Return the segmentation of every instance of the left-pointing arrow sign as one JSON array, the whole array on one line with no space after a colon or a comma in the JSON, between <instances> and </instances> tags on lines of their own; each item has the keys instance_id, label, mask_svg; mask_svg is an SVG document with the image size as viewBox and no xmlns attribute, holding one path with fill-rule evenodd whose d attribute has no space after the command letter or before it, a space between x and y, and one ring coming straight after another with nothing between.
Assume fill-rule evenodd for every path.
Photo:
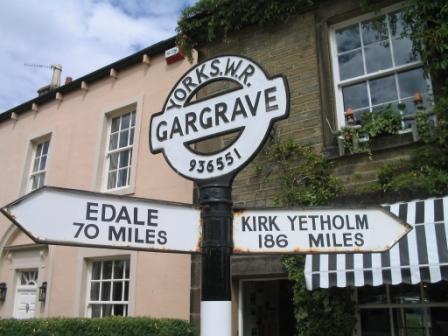
<instances>
[{"instance_id":1,"label":"left-pointing arrow sign","mask_svg":"<svg viewBox=\"0 0 448 336\"><path fill-rule=\"evenodd\" d=\"M161 252L178 252L191 253L200 251L200 212L187 204L156 201L150 200L51 187L44 187L25 196L1 209L1 212L22 229L34 240L40 243L79 246L118 248L137 250L147 250Z\"/></svg>"}]
</instances>

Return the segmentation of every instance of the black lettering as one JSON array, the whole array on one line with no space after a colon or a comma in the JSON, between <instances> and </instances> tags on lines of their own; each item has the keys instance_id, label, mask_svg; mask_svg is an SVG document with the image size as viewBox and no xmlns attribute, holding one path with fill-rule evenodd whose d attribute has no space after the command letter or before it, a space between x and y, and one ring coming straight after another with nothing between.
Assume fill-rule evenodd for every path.
<instances>
[{"instance_id":1,"label":"black lettering","mask_svg":"<svg viewBox=\"0 0 448 336\"><path fill-rule=\"evenodd\" d=\"M346 215L346 228L349 230L353 230L356 228L352 226L351 227L350 222L349 215Z\"/></svg>"},{"instance_id":2,"label":"black lettering","mask_svg":"<svg viewBox=\"0 0 448 336\"><path fill-rule=\"evenodd\" d=\"M164 128L161 133L160 131L162 126L167 126L167 123L165 121L161 121L157 126L156 130L156 134L157 138L159 141L163 141L167 140L167 130Z\"/></svg>"},{"instance_id":3,"label":"black lettering","mask_svg":"<svg viewBox=\"0 0 448 336\"><path fill-rule=\"evenodd\" d=\"M138 228L135 228L134 231L134 237L135 237L134 241L137 243L144 243L144 240L139 237L139 232Z\"/></svg>"},{"instance_id":4,"label":"black lettering","mask_svg":"<svg viewBox=\"0 0 448 336\"><path fill-rule=\"evenodd\" d=\"M179 121L178 117L174 117L174 118L171 130L170 139L174 137L172 136L176 133L177 133L181 136L183 136L183 132Z\"/></svg>"},{"instance_id":5,"label":"black lettering","mask_svg":"<svg viewBox=\"0 0 448 336\"><path fill-rule=\"evenodd\" d=\"M341 230L344 226L344 220L342 216L338 215L337 215L333 217L333 227L338 230ZM339 224L337 223L339 220Z\"/></svg>"},{"instance_id":6,"label":"black lettering","mask_svg":"<svg viewBox=\"0 0 448 336\"><path fill-rule=\"evenodd\" d=\"M204 119L204 115L207 113L211 112L211 110L209 107L205 107L200 113L200 117L199 118L200 124L203 129L207 129L213 126L212 123L212 118L210 117L206 117L208 118Z\"/></svg>"},{"instance_id":7,"label":"black lettering","mask_svg":"<svg viewBox=\"0 0 448 336\"><path fill-rule=\"evenodd\" d=\"M149 244L154 244L155 242L155 230L153 229L147 229L146 232L146 243Z\"/></svg>"},{"instance_id":8,"label":"black lettering","mask_svg":"<svg viewBox=\"0 0 448 336\"><path fill-rule=\"evenodd\" d=\"M224 123L228 123L229 121L226 116L225 114L227 111L227 105L224 103L217 103L215 106L215 125L218 126L219 126L219 119L222 119Z\"/></svg>"},{"instance_id":9,"label":"black lettering","mask_svg":"<svg viewBox=\"0 0 448 336\"><path fill-rule=\"evenodd\" d=\"M277 98L275 95L271 95L271 93L278 91L276 87L272 87L270 88L269 88L264 91L265 97L266 112L275 111L273 110L278 110L278 105L272 105L270 104L276 102Z\"/></svg>"},{"instance_id":10,"label":"black lettering","mask_svg":"<svg viewBox=\"0 0 448 336\"><path fill-rule=\"evenodd\" d=\"M157 243L161 245L165 245L167 242L167 235L166 231L161 230L161 231L158 232L158 236Z\"/></svg>"},{"instance_id":11,"label":"black lettering","mask_svg":"<svg viewBox=\"0 0 448 336\"><path fill-rule=\"evenodd\" d=\"M156 226L159 224L155 221L158 219L158 210L154 209L148 209L147 218L147 225L150 226Z\"/></svg>"},{"instance_id":12,"label":"black lettering","mask_svg":"<svg viewBox=\"0 0 448 336\"><path fill-rule=\"evenodd\" d=\"M174 91L174 96L177 100L182 101L187 97L187 94L185 90L181 88L179 88Z\"/></svg>"},{"instance_id":13,"label":"black lettering","mask_svg":"<svg viewBox=\"0 0 448 336\"><path fill-rule=\"evenodd\" d=\"M185 132L188 136L189 132L189 129L192 128L193 132L198 132L198 130L195 124L196 122L196 115L194 112L190 112L185 114Z\"/></svg>"},{"instance_id":14,"label":"black lettering","mask_svg":"<svg viewBox=\"0 0 448 336\"><path fill-rule=\"evenodd\" d=\"M126 207L124 206L123 206L118 214L116 219L115 222L117 223L122 220L125 220L128 224L132 224L129 214Z\"/></svg>"},{"instance_id":15,"label":"black lettering","mask_svg":"<svg viewBox=\"0 0 448 336\"><path fill-rule=\"evenodd\" d=\"M342 247L343 245L343 244L338 242L337 235L338 234L334 233L330 235L332 235L333 245L331 246L336 247Z\"/></svg>"},{"instance_id":16,"label":"black lettering","mask_svg":"<svg viewBox=\"0 0 448 336\"><path fill-rule=\"evenodd\" d=\"M175 103L173 99L171 98L168 103L170 104L167 106L167 110L169 110L175 107L178 108L183 107L180 105Z\"/></svg>"},{"instance_id":17,"label":"black lettering","mask_svg":"<svg viewBox=\"0 0 448 336\"><path fill-rule=\"evenodd\" d=\"M307 223L306 216L302 215L298 217L299 219L299 229L302 231L306 231L307 229L304 225L308 224Z\"/></svg>"},{"instance_id":18,"label":"black lettering","mask_svg":"<svg viewBox=\"0 0 448 336\"><path fill-rule=\"evenodd\" d=\"M289 219L291 227L291 231L295 231L295 227L294 223L297 218L297 216L291 217L292 216L287 216L288 220Z\"/></svg>"},{"instance_id":19,"label":"black lettering","mask_svg":"<svg viewBox=\"0 0 448 336\"><path fill-rule=\"evenodd\" d=\"M355 244L357 247L361 247L364 246L364 238L362 233L356 233L355 236Z\"/></svg>"},{"instance_id":20,"label":"black lettering","mask_svg":"<svg viewBox=\"0 0 448 336\"><path fill-rule=\"evenodd\" d=\"M210 78L204 73L205 65L204 63L200 68L197 68L195 72L199 83L200 85L202 82L202 78L206 80Z\"/></svg>"},{"instance_id":21,"label":"black lettering","mask_svg":"<svg viewBox=\"0 0 448 336\"><path fill-rule=\"evenodd\" d=\"M270 231L266 225L268 221L268 220L266 216L259 216L258 219L258 231Z\"/></svg>"},{"instance_id":22,"label":"black lettering","mask_svg":"<svg viewBox=\"0 0 448 336\"><path fill-rule=\"evenodd\" d=\"M369 228L368 222L368 218L366 214L363 214L361 218L360 214L355 216L356 220L356 228L360 230L362 229L364 230L368 230Z\"/></svg>"},{"instance_id":23,"label":"black lettering","mask_svg":"<svg viewBox=\"0 0 448 336\"><path fill-rule=\"evenodd\" d=\"M313 230L316 230L316 219L320 216L316 215L310 215L307 217L311 218L312 222L312 226Z\"/></svg>"},{"instance_id":24,"label":"black lettering","mask_svg":"<svg viewBox=\"0 0 448 336\"><path fill-rule=\"evenodd\" d=\"M320 216L321 230L323 231L327 230L331 230L331 218L328 214L326 217L328 218L325 220L323 215ZM324 225L327 225L327 229L326 229Z\"/></svg>"},{"instance_id":25,"label":"black lettering","mask_svg":"<svg viewBox=\"0 0 448 336\"><path fill-rule=\"evenodd\" d=\"M214 71L209 73L210 76L214 77L218 75L220 70L218 65L220 62L220 60L218 59L216 59L211 62L211 67Z\"/></svg>"},{"instance_id":26,"label":"black lettering","mask_svg":"<svg viewBox=\"0 0 448 336\"><path fill-rule=\"evenodd\" d=\"M250 216L248 217L242 216L241 218L242 224L242 228L243 232L246 231L254 231L251 227L249 223Z\"/></svg>"},{"instance_id":27,"label":"black lettering","mask_svg":"<svg viewBox=\"0 0 448 336\"><path fill-rule=\"evenodd\" d=\"M123 227L118 228L118 232L117 230L117 227L113 226L109 226L109 232L108 237L109 241L125 241L125 235L126 237L125 230L127 228Z\"/></svg>"},{"instance_id":28,"label":"black lettering","mask_svg":"<svg viewBox=\"0 0 448 336\"><path fill-rule=\"evenodd\" d=\"M128 234L127 238L128 242L132 242L132 229L133 229L132 227L128 227Z\"/></svg>"},{"instance_id":29,"label":"black lettering","mask_svg":"<svg viewBox=\"0 0 448 336\"><path fill-rule=\"evenodd\" d=\"M226 76L229 75L235 77L236 77L236 73L240 66L241 66L242 60L239 60L239 61L235 67L235 62L230 62L230 60L232 59L228 58L225 70L225 74Z\"/></svg>"},{"instance_id":30,"label":"black lettering","mask_svg":"<svg viewBox=\"0 0 448 336\"><path fill-rule=\"evenodd\" d=\"M256 96L254 104L252 104L251 100L249 96L250 95L245 95L246 102L249 108L249 110L252 116L256 116L256 112L258 107L259 101L261 95L261 91L258 91Z\"/></svg>"},{"instance_id":31,"label":"black lettering","mask_svg":"<svg viewBox=\"0 0 448 336\"><path fill-rule=\"evenodd\" d=\"M85 236L89 239L93 239L97 237L99 233L99 227L94 224L87 224L86 226L85 224L84 232Z\"/></svg>"},{"instance_id":32,"label":"black lettering","mask_svg":"<svg viewBox=\"0 0 448 336\"><path fill-rule=\"evenodd\" d=\"M107 222L111 222L115 218L116 212L115 208L113 205L107 204L102 204L101 219L102 221ZM109 218L107 215L107 209L110 209L112 212Z\"/></svg>"},{"instance_id":33,"label":"black lettering","mask_svg":"<svg viewBox=\"0 0 448 336\"><path fill-rule=\"evenodd\" d=\"M195 89L194 88L198 85L194 83L191 77L188 76L182 80L182 83L188 91L189 92L193 91L192 90L191 88Z\"/></svg>"},{"instance_id":34,"label":"black lettering","mask_svg":"<svg viewBox=\"0 0 448 336\"><path fill-rule=\"evenodd\" d=\"M345 232L344 234L343 232L343 242L345 247L349 247L353 246L352 238L352 234L350 233Z\"/></svg>"},{"instance_id":35,"label":"black lettering","mask_svg":"<svg viewBox=\"0 0 448 336\"><path fill-rule=\"evenodd\" d=\"M275 222L277 218L277 216L269 216L269 225L270 231L273 231L274 226L276 231L280 231L280 230L276 223Z\"/></svg>"},{"instance_id":36,"label":"black lettering","mask_svg":"<svg viewBox=\"0 0 448 336\"><path fill-rule=\"evenodd\" d=\"M238 115L242 115L246 118L247 118L247 114L243 105L240 98L236 98L236 99L233 111L231 118L231 121L234 121Z\"/></svg>"},{"instance_id":37,"label":"black lettering","mask_svg":"<svg viewBox=\"0 0 448 336\"><path fill-rule=\"evenodd\" d=\"M247 84L247 78L253 75L255 71L255 69L253 65L249 64L243 71L239 77L238 76L239 80L243 79L244 83Z\"/></svg>"},{"instance_id":38,"label":"black lettering","mask_svg":"<svg viewBox=\"0 0 448 336\"><path fill-rule=\"evenodd\" d=\"M98 209L94 209L91 207L98 207L98 203L88 202L87 201L86 214L86 220L97 220L97 217L90 216L93 214L98 214Z\"/></svg>"},{"instance_id":39,"label":"black lettering","mask_svg":"<svg viewBox=\"0 0 448 336\"><path fill-rule=\"evenodd\" d=\"M144 225L145 223L144 221L138 220L138 208L136 207L134 207L134 224L139 225Z\"/></svg>"},{"instance_id":40,"label":"black lettering","mask_svg":"<svg viewBox=\"0 0 448 336\"><path fill-rule=\"evenodd\" d=\"M317 247L325 247L324 243L324 239L323 234L319 234L316 236L312 235L314 234L309 234L309 244L310 248Z\"/></svg>"}]
</instances>

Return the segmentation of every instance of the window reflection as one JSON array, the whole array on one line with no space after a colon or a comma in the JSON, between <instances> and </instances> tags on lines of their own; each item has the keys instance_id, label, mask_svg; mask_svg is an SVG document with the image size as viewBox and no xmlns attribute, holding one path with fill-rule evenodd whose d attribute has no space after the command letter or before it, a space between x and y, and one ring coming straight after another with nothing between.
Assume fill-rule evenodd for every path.
<instances>
[{"instance_id":1,"label":"window reflection","mask_svg":"<svg viewBox=\"0 0 448 336\"><path fill-rule=\"evenodd\" d=\"M361 312L361 328L363 336L390 336L390 324L389 313L388 309L362 309Z\"/></svg>"},{"instance_id":2,"label":"window reflection","mask_svg":"<svg viewBox=\"0 0 448 336\"><path fill-rule=\"evenodd\" d=\"M397 308L393 310L393 315L394 323L395 335L402 336L425 336L424 316L423 312L423 308Z\"/></svg>"},{"instance_id":3,"label":"window reflection","mask_svg":"<svg viewBox=\"0 0 448 336\"><path fill-rule=\"evenodd\" d=\"M420 289L419 285L412 285L403 284L396 286L390 286L391 300L392 303L398 303L402 304L407 303L417 303L421 302Z\"/></svg>"}]
</instances>

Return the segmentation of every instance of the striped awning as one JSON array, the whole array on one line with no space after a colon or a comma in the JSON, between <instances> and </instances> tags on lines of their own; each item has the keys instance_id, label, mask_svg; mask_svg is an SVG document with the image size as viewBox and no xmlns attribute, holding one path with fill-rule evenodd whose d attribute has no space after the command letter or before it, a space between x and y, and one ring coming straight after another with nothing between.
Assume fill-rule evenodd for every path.
<instances>
[{"instance_id":1,"label":"striped awning","mask_svg":"<svg viewBox=\"0 0 448 336\"><path fill-rule=\"evenodd\" d=\"M319 288L356 286L407 283L412 284L423 282L433 283L442 280L448 280L448 197L397 203L383 206L411 225L413 229L387 252L379 253L329 254L306 255L305 271L306 285L309 290Z\"/></svg>"}]
</instances>

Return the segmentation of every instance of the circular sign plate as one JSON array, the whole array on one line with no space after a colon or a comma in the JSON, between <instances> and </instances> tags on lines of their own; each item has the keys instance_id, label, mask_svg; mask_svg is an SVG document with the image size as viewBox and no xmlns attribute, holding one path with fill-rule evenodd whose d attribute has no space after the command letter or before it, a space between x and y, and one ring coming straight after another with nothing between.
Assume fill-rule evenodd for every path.
<instances>
[{"instance_id":1,"label":"circular sign plate","mask_svg":"<svg viewBox=\"0 0 448 336\"><path fill-rule=\"evenodd\" d=\"M170 93L161 112L154 115L151 120L150 131L150 149L153 154L162 152L173 169L186 178L197 181L213 179L236 172L249 162L261 147L270 131L273 122L287 117L289 110L289 92L286 78L281 75L269 78L261 67L253 61L245 57L228 55L212 58L197 65L187 72L177 83ZM239 132L237 139L228 147L213 153L198 153L189 146L195 143L231 132ZM240 88L200 100L193 99L200 88L217 81L234 81Z\"/></svg>"}]
</instances>

